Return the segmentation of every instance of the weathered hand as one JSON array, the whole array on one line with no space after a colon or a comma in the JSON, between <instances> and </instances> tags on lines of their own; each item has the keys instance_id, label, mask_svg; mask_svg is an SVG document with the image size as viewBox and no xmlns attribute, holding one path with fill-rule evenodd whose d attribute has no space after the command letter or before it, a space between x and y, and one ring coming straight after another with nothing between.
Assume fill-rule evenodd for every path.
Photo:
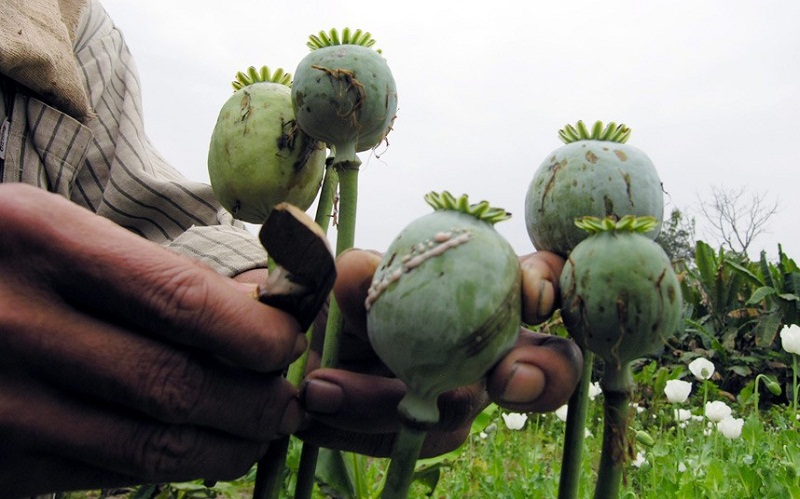
<instances>
[{"instance_id":1,"label":"weathered hand","mask_svg":"<svg viewBox=\"0 0 800 499\"><path fill-rule=\"evenodd\" d=\"M24 185L4 184L0 186L0 443L0 488L4 496L148 482L233 478L243 475L262 454L273 437L294 432L303 419L296 392L280 373L306 346L305 337L292 317L252 299L252 288L219 275L207 268L147 241L55 195Z\"/></svg>"},{"instance_id":2,"label":"weathered hand","mask_svg":"<svg viewBox=\"0 0 800 499\"><path fill-rule=\"evenodd\" d=\"M313 417L311 424L298 435L319 445L387 457L400 422L395 408L406 392L403 383L393 377L370 347L366 332L366 315L364 300L373 275L381 259L380 253L353 249L340 256L337 262L338 276L334 293L346 319L347 327L342 341L340 369L318 369L322 334L315 334L309 365L310 369L301 389L301 397L305 408ZM466 437L472 420L491 400L514 411L552 411L567 401L578 382L582 364L581 352L571 341L522 329L517 345L489 373L486 384L467 386L442 395L439 404L442 419L438 426L429 432L423 451L424 456L442 454L460 445ZM532 324L547 319L558 306L558 280L564 261L553 253L539 252L519 258L523 273L523 320Z\"/></svg>"}]
</instances>

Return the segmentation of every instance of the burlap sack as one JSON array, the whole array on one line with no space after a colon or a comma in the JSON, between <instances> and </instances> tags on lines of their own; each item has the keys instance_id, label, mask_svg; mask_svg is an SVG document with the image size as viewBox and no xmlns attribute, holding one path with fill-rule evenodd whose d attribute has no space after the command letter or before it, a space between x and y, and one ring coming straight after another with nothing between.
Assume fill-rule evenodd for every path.
<instances>
[{"instance_id":1,"label":"burlap sack","mask_svg":"<svg viewBox=\"0 0 800 499\"><path fill-rule=\"evenodd\" d=\"M91 114L90 106L73 51L73 40L76 27L87 0L2 0L2 9L0 13L0 71L38 94L43 101L81 121L85 121Z\"/></svg>"}]
</instances>

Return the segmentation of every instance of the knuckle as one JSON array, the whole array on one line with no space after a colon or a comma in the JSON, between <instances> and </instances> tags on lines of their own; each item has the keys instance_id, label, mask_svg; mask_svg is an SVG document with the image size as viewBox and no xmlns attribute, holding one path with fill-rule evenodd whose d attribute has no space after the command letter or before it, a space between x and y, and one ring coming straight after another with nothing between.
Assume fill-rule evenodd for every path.
<instances>
[{"instance_id":1,"label":"knuckle","mask_svg":"<svg viewBox=\"0 0 800 499\"><path fill-rule=\"evenodd\" d=\"M154 271L156 275L148 281L153 283L150 297L152 309L160 323L172 328L178 326L182 329L191 330L202 325L207 319L205 311L209 309L210 295L209 284L202 274L192 267L186 266L181 268L161 268Z\"/></svg>"},{"instance_id":2,"label":"knuckle","mask_svg":"<svg viewBox=\"0 0 800 499\"><path fill-rule=\"evenodd\" d=\"M131 437L132 441L126 444L133 456L128 460L131 467L130 471L147 481L172 480L190 467L188 459L194 459L193 454L190 450L195 443L187 430L180 427L151 427L143 424Z\"/></svg>"},{"instance_id":3,"label":"knuckle","mask_svg":"<svg viewBox=\"0 0 800 499\"><path fill-rule=\"evenodd\" d=\"M231 440L227 441L216 439L187 426L145 427L134 437L133 456L129 461L133 466L126 471L133 473L147 482L182 481L193 479L201 476L213 479L233 479L244 474L258 457L261 446L256 443Z\"/></svg>"},{"instance_id":4,"label":"knuckle","mask_svg":"<svg viewBox=\"0 0 800 499\"><path fill-rule=\"evenodd\" d=\"M198 467L199 449L199 444L196 433L184 427L171 427L166 430L153 433L146 441L142 458L145 476L151 479L167 479L171 477L181 477Z\"/></svg>"},{"instance_id":5,"label":"knuckle","mask_svg":"<svg viewBox=\"0 0 800 499\"><path fill-rule=\"evenodd\" d=\"M578 371L576 375L580 376L580 366L582 366L583 360L583 356L579 347L575 342L563 337L553 336L549 336L542 342L541 346L546 347L551 349L561 356L568 364L575 367Z\"/></svg>"},{"instance_id":6,"label":"knuckle","mask_svg":"<svg viewBox=\"0 0 800 499\"><path fill-rule=\"evenodd\" d=\"M191 420L207 382L205 373L183 353L176 351L165 351L156 355L150 360L148 369L140 379L141 385L139 392L143 394L144 404L153 416L170 423L184 423Z\"/></svg>"}]
</instances>

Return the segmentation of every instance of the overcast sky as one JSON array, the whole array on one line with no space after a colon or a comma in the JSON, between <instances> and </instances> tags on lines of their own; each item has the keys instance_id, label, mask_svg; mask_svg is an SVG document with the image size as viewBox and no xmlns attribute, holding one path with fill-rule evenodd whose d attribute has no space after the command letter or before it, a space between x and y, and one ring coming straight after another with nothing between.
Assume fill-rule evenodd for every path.
<instances>
[{"instance_id":1,"label":"overcast sky","mask_svg":"<svg viewBox=\"0 0 800 499\"><path fill-rule=\"evenodd\" d=\"M310 33L347 26L371 32L394 74L399 94L399 112L389 143L375 154L362 153L356 245L383 250L408 222L429 211L422 198L429 190L448 190L457 195L467 193L475 202L485 199L514 213L512 219L497 226L520 254L533 250L524 227L523 202L532 174L560 143L557 130L580 119L623 122L634 130L628 143L644 151L658 168L666 193L666 214L674 207L700 218L699 203L713 188L740 189L780 204L779 212L770 219L769 232L755 240L754 256L762 249L775 256L780 242L789 256L800 262L800 230L795 219L800 212L800 3L796 0L762 1L681 0L648 2L632 0L522 2L406 1L388 2L207 0L105 0L104 5L125 35L140 68L147 133L168 159L190 179L208 182L206 159L209 140L219 109L232 92L230 83L236 72L251 66L281 67L291 73L308 51L305 43ZM714 243L700 225L697 237Z\"/></svg>"}]
</instances>

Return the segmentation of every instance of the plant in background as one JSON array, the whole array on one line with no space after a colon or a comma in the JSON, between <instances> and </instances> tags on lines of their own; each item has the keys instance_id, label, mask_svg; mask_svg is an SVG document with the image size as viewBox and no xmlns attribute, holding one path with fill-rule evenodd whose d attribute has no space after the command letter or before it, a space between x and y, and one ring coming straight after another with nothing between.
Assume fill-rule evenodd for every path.
<instances>
[{"instance_id":1,"label":"plant in background","mask_svg":"<svg viewBox=\"0 0 800 499\"><path fill-rule=\"evenodd\" d=\"M743 256L721 250L717 251L700 240L696 245L695 266L683 266L682 291L687 308L686 328L670 342L670 346L681 355L680 361L688 362L697 357L714 358L720 389L734 393L740 392L750 379L754 370L762 370L766 367L759 356L751 354L757 351L752 333L759 317L758 307L746 305L746 298L751 292L752 286L748 278L737 271L735 265L744 263Z\"/></svg>"},{"instance_id":2,"label":"plant in background","mask_svg":"<svg viewBox=\"0 0 800 499\"><path fill-rule=\"evenodd\" d=\"M783 348L787 352L791 354L792 358L792 364L793 384L791 401L792 403L794 425L797 426L800 415L798 412L798 397L800 393L800 388L798 385L798 356L800 356L800 326L793 324L794 325L784 327L780 334Z\"/></svg>"},{"instance_id":3,"label":"plant in background","mask_svg":"<svg viewBox=\"0 0 800 499\"><path fill-rule=\"evenodd\" d=\"M782 347L788 353L796 355L800 355L800 326L793 324L784 327L781 331L780 335Z\"/></svg>"},{"instance_id":4,"label":"plant in background","mask_svg":"<svg viewBox=\"0 0 800 499\"><path fill-rule=\"evenodd\" d=\"M697 380L701 381L703 389L703 401L704 407L708 400L709 390L711 384L710 380L716 370L714 363L703 357L698 357L689 363L689 369Z\"/></svg>"},{"instance_id":5,"label":"plant in background","mask_svg":"<svg viewBox=\"0 0 800 499\"><path fill-rule=\"evenodd\" d=\"M748 281L744 276L734 271L734 265L743 262L741 255L726 252L721 249L717 251L703 241L698 241L696 245L695 266L684 268L688 278L684 280L683 294L692 312L691 331L698 333L701 344L708 350L714 350L722 355L726 354L714 348L714 340L724 344L733 343L740 330L747 325L755 310L746 308L743 296L749 289Z\"/></svg>"},{"instance_id":6,"label":"plant in background","mask_svg":"<svg viewBox=\"0 0 800 499\"><path fill-rule=\"evenodd\" d=\"M373 278L366 301L369 340L378 356L407 385L407 393L397 407L403 423L394 445L383 498L405 498L426 431L440 419L436 399L445 391L476 382L512 347L518 336L521 313L521 274L518 259L512 247L494 228L494 224L511 216L504 210L492 207L486 202L469 204L467 196L456 198L446 192L428 194L425 199L436 211L414 221L404 228L388 248Z\"/></svg>"},{"instance_id":7,"label":"plant in background","mask_svg":"<svg viewBox=\"0 0 800 499\"><path fill-rule=\"evenodd\" d=\"M654 240L662 246L674 264L681 262L686 264L693 261L695 253L695 218L689 218L682 212L678 209L673 209L670 213L669 217L665 217L658 237Z\"/></svg>"},{"instance_id":8,"label":"plant in background","mask_svg":"<svg viewBox=\"0 0 800 499\"><path fill-rule=\"evenodd\" d=\"M742 432L742 428L744 424L744 420L741 418L727 417L717 423L717 430L729 439L736 439L740 437Z\"/></svg>"},{"instance_id":9,"label":"plant in background","mask_svg":"<svg viewBox=\"0 0 800 499\"><path fill-rule=\"evenodd\" d=\"M569 406L568 404L564 404L554 411L555 414L557 418L563 422L566 422L567 420L569 410Z\"/></svg>"},{"instance_id":10,"label":"plant in background","mask_svg":"<svg viewBox=\"0 0 800 499\"><path fill-rule=\"evenodd\" d=\"M632 458L631 464L633 467L640 468L646 461L646 452L644 451L638 451L633 459Z\"/></svg>"},{"instance_id":11,"label":"plant in background","mask_svg":"<svg viewBox=\"0 0 800 499\"><path fill-rule=\"evenodd\" d=\"M590 384L588 391L588 396L590 400L593 400L602 393L602 389L599 383L600 382L594 382Z\"/></svg>"},{"instance_id":12,"label":"plant in background","mask_svg":"<svg viewBox=\"0 0 800 499\"><path fill-rule=\"evenodd\" d=\"M689 363L688 367L690 371L696 379L702 381L711 379L711 378L715 371L715 367L713 363L704 357L698 357Z\"/></svg>"},{"instance_id":13,"label":"plant in background","mask_svg":"<svg viewBox=\"0 0 800 499\"><path fill-rule=\"evenodd\" d=\"M674 418L677 423L681 424L692 419L692 414L691 410L678 408L674 410Z\"/></svg>"},{"instance_id":14,"label":"plant in background","mask_svg":"<svg viewBox=\"0 0 800 499\"><path fill-rule=\"evenodd\" d=\"M733 261L728 264L749 281L753 289L745 304L749 306L758 307L759 317L754 329L755 345L763 347L771 347L782 325L800 323L800 267L782 251L782 247L778 244L778 262L774 264L766 260L766 252L762 251L758 262L746 264Z\"/></svg>"},{"instance_id":15,"label":"plant in background","mask_svg":"<svg viewBox=\"0 0 800 499\"><path fill-rule=\"evenodd\" d=\"M675 379L673 380L668 380L664 391L668 401L671 403L676 404L684 403L688 398L691 392L692 386L690 382Z\"/></svg>"},{"instance_id":16,"label":"plant in background","mask_svg":"<svg viewBox=\"0 0 800 499\"><path fill-rule=\"evenodd\" d=\"M503 413L502 416L503 419L507 428L511 430L522 430L528 418L527 414L519 413Z\"/></svg>"},{"instance_id":17,"label":"plant in background","mask_svg":"<svg viewBox=\"0 0 800 499\"><path fill-rule=\"evenodd\" d=\"M749 262L744 256L721 250L715 250L702 241L697 241L695 266L683 266L682 289L688 312L687 327L670 345L685 363L699 356L713 359L716 366L715 378L720 390L736 394L744 403L750 403L754 394L756 377L764 375L782 384L788 381L786 359L776 342L781 325L791 323L796 317L800 299L794 291L795 285L800 286L800 274L794 262L784 254L779 245L779 261L775 264L768 262L763 252L759 261ZM777 397L771 389L763 399L767 402L777 402Z\"/></svg>"},{"instance_id":18,"label":"plant in background","mask_svg":"<svg viewBox=\"0 0 800 499\"><path fill-rule=\"evenodd\" d=\"M712 401L705 403L704 409L704 416L710 421L714 423L718 423L726 418L731 416L732 412L731 407L722 401Z\"/></svg>"}]
</instances>

